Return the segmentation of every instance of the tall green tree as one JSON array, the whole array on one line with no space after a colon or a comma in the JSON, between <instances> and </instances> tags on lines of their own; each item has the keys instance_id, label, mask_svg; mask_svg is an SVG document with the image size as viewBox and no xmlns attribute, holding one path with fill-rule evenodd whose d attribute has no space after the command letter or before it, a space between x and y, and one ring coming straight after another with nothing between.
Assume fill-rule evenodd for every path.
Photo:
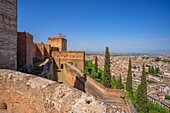
<instances>
[{"instance_id":1,"label":"tall green tree","mask_svg":"<svg viewBox=\"0 0 170 113\"><path fill-rule=\"evenodd\" d=\"M155 72L154 67L153 65L151 68L151 73L154 73Z\"/></svg>"},{"instance_id":2,"label":"tall green tree","mask_svg":"<svg viewBox=\"0 0 170 113\"><path fill-rule=\"evenodd\" d=\"M151 73L151 66L148 67L148 72Z\"/></svg>"},{"instance_id":3,"label":"tall green tree","mask_svg":"<svg viewBox=\"0 0 170 113\"><path fill-rule=\"evenodd\" d=\"M121 76L122 75L120 75L117 82L116 87L118 89L122 89L123 87Z\"/></svg>"},{"instance_id":4,"label":"tall green tree","mask_svg":"<svg viewBox=\"0 0 170 113\"><path fill-rule=\"evenodd\" d=\"M97 56L95 56L95 61L94 68L94 72L96 72L97 74L98 70L98 65L97 60Z\"/></svg>"},{"instance_id":5,"label":"tall green tree","mask_svg":"<svg viewBox=\"0 0 170 113\"><path fill-rule=\"evenodd\" d=\"M155 72L157 73L161 72L160 71L159 67L156 67Z\"/></svg>"},{"instance_id":6,"label":"tall green tree","mask_svg":"<svg viewBox=\"0 0 170 113\"><path fill-rule=\"evenodd\" d=\"M141 78L141 82L139 86L138 87L137 102L137 103L140 107L143 113L148 113L149 110L147 104L148 106L147 92L147 86L146 75L145 70L145 66L143 63L143 69Z\"/></svg>"},{"instance_id":7,"label":"tall green tree","mask_svg":"<svg viewBox=\"0 0 170 113\"><path fill-rule=\"evenodd\" d=\"M108 88L111 88L111 79L110 66L110 56L109 49L110 48L106 47L105 56L105 61L104 70L104 74L103 78L104 76L103 81L103 85Z\"/></svg>"},{"instance_id":8,"label":"tall green tree","mask_svg":"<svg viewBox=\"0 0 170 113\"><path fill-rule=\"evenodd\" d=\"M133 92L132 83L132 72L131 67L132 69L131 59L129 59L128 73L127 76L126 86L126 90L132 93Z\"/></svg>"},{"instance_id":9,"label":"tall green tree","mask_svg":"<svg viewBox=\"0 0 170 113\"><path fill-rule=\"evenodd\" d=\"M142 96L141 89L141 84L139 84L137 89L136 102L140 109L138 109L141 111L141 108L140 108L141 104L141 96L142 98L141 94Z\"/></svg>"}]
</instances>

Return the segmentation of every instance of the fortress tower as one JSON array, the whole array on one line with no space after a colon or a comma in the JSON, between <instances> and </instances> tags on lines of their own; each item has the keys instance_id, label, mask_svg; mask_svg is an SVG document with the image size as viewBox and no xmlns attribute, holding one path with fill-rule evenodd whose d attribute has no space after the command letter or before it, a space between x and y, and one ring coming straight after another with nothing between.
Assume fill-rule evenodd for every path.
<instances>
[{"instance_id":1,"label":"fortress tower","mask_svg":"<svg viewBox=\"0 0 170 113\"><path fill-rule=\"evenodd\" d=\"M48 38L48 44L39 43L35 43L33 47L33 50L35 54L33 54L34 58L38 58L40 60L44 60L44 58L47 58L51 56L54 60L56 65L58 66L56 67L62 69L64 64L70 62L74 65L79 69L82 71L84 71L85 52L81 51L67 51L67 41L63 36L61 33L59 33L57 38Z\"/></svg>"},{"instance_id":2,"label":"fortress tower","mask_svg":"<svg viewBox=\"0 0 170 113\"><path fill-rule=\"evenodd\" d=\"M33 36L30 34L26 32L18 32L17 35L17 65L18 69L20 66L20 68L24 66L27 68L27 72L31 72L32 71L33 61L33 57L32 52L33 54L33 48L32 50L33 46Z\"/></svg>"},{"instance_id":3,"label":"fortress tower","mask_svg":"<svg viewBox=\"0 0 170 113\"><path fill-rule=\"evenodd\" d=\"M0 0L0 68L13 69L17 69L17 8L17 4L16 0Z\"/></svg>"},{"instance_id":4,"label":"fortress tower","mask_svg":"<svg viewBox=\"0 0 170 113\"><path fill-rule=\"evenodd\" d=\"M57 38L48 38L48 45L50 45L52 50L59 51L67 51L67 40L64 38L63 37L61 33L59 33Z\"/></svg>"}]
</instances>

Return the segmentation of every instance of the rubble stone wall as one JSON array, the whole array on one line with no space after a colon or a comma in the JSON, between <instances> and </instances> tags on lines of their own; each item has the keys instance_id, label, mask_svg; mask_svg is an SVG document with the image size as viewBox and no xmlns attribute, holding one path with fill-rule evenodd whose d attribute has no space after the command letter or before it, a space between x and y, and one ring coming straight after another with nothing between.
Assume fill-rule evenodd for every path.
<instances>
[{"instance_id":1,"label":"rubble stone wall","mask_svg":"<svg viewBox=\"0 0 170 113\"><path fill-rule=\"evenodd\" d=\"M66 86L62 84L57 83L53 81L42 78L28 74L25 74L20 72L9 70L4 69L0 69L0 113L4 112L11 113L81 113L102 113L107 112L109 113L107 105L100 101L95 99L93 96L88 96L84 93L74 88ZM112 110L116 109L116 111L121 111L121 109L119 109L113 108Z\"/></svg>"}]
</instances>

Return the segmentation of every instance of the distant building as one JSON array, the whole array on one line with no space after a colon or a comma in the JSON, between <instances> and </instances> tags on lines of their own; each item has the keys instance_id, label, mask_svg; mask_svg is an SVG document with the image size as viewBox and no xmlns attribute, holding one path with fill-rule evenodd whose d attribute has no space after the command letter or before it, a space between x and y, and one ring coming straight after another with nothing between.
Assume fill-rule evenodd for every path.
<instances>
[{"instance_id":1,"label":"distant building","mask_svg":"<svg viewBox=\"0 0 170 113\"><path fill-rule=\"evenodd\" d=\"M63 38L61 33L59 33L57 38L48 38L48 43L51 47L52 50L65 51L67 51L67 40L64 38Z\"/></svg>"},{"instance_id":2,"label":"distant building","mask_svg":"<svg viewBox=\"0 0 170 113\"><path fill-rule=\"evenodd\" d=\"M59 33L57 38L48 38L48 44L39 43L35 43L33 46L33 57L38 58L40 60L44 60L45 58L52 57L54 60L58 68L63 68L63 65L68 62L70 62L78 68L83 71L84 71L85 52L81 51L67 51L67 40L64 38L63 37L61 33Z\"/></svg>"}]
</instances>

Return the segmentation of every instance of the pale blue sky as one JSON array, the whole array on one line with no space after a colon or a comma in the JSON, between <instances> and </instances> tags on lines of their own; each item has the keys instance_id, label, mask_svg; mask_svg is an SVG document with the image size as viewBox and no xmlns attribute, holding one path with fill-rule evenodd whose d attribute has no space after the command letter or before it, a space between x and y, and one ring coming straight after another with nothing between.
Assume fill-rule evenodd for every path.
<instances>
[{"instance_id":1,"label":"pale blue sky","mask_svg":"<svg viewBox=\"0 0 170 113\"><path fill-rule=\"evenodd\" d=\"M47 43L47 37L57 37L59 32L63 33L66 37L68 41L68 50L100 51L105 51L105 47L108 46L111 52L127 53L130 52L146 52L154 50L159 50L170 49L170 0L18 0L18 31L26 31L34 36L34 42L42 42Z\"/></svg>"}]
</instances>

